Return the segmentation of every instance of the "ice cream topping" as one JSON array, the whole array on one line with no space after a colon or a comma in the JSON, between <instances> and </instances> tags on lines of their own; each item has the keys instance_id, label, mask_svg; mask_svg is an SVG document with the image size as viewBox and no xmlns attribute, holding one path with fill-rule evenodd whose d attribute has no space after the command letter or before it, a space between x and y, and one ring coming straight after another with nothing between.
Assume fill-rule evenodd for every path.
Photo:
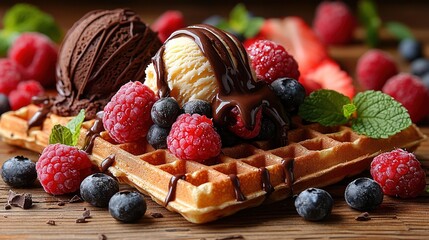
<instances>
[{"instance_id":1,"label":"ice cream topping","mask_svg":"<svg viewBox=\"0 0 429 240\"><path fill-rule=\"evenodd\" d=\"M144 81L145 75L144 70L151 58L159 48L161 44L157 36L133 11L125 9L118 9L114 10L97 10L88 13L73 25L67 34L60 48L58 63L56 72L58 97L55 101L53 108L54 113L64 116L76 115L81 108L85 109L87 118L94 118L96 113L101 110L122 85L131 80L136 81Z\"/></svg>"},{"instance_id":2,"label":"ice cream topping","mask_svg":"<svg viewBox=\"0 0 429 240\"><path fill-rule=\"evenodd\" d=\"M261 81L256 81L251 69L246 51L238 39L231 35L214 27L208 25L200 24L181 29L173 33L152 59L153 69L156 76L156 84L153 83L153 74L150 73L151 64L146 71L148 76L145 83L156 90L157 90L159 97L176 96L179 92L188 91L187 89L179 89L183 86L177 83L178 79L174 79L179 71L172 66L166 66L170 59L166 59L167 52L170 42L176 41L185 37L193 40L210 64L210 67L197 69L196 74L200 74L203 78L203 81L207 81L206 76L212 71L215 79L213 79L217 88L211 89L213 97L205 100L212 102L213 109L214 123L223 126L228 124L227 114L236 106L243 117L243 121L248 129L252 129L255 124L256 114L261 107L265 115L269 117L276 123L279 130L278 143L281 145L287 145L287 131L289 127L289 120L278 99L266 83ZM187 56L176 56L176 58L184 60L175 62L176 68L185 68L198 63L186 62ZM182 104L190 99L199 98L199 96L189 95L187 99L180 99ZM191 79L191 86L200 84L200 79ZM189 85L185 85L182 88L189 88ZM209 86L214 83L207 83ZM203 73L207 70L209 73ZM200 58L196 58L198 62Z\"/></svg>"}]
</instances>

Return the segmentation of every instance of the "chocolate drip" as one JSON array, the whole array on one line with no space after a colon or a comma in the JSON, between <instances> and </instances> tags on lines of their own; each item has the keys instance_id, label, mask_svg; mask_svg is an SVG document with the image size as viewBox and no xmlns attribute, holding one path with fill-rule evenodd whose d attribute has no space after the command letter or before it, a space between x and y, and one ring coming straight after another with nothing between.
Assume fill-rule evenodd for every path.
<instances>
[{"instance_id":1,"label":"chocolate drip","mask_svg":"<svg viewBox=\"0 0 429 240\"><path fill-rule=\"evenodd\" d=\"M105 172L115 161L115 154L110 154L109 156L104 159L101 163L100 167L101 172Z\"/></svg>"},{"instance_id":2,"label":"chocolate drip","mask_svg":"<svg viewBox=\"0 0 429 240\"><path fill-rule=\"evenodd\" d=\"M261 171L262 189L268 194L266 195L270 195L273 191L274 193L274 188L271 183L270 180L270 174L268 170L264 167L259 168L260 173Z\"/></svg>"},{"instance_id":3,"label":"chocolate drip","mask_svg":"<svg viewBox=\"0 0 429 240\"><path fill-rule=\"evenodd\" d=\"M290 191L293 192L293 188L294 174L293 175L294 160L293 158L289 158L287 159L283 159L281 162L282 166L283 165L285 176L285 182L288 188L290 188Z\"/></svg>"},{"instance_id":4,"label":"chocolate drip","mask_svg":"<svg viewBox=\"0 0 429 240\"><path fill-rule=\"evenodd\" d=\"M176 195L176 191L177 183L179 179L185 180L186 178L187 177L183 174L177 174L179 175L174 175L170 180L169 184L169 188L168 193L165 200L165 206L167 206L169 202L175 200Z\"/></svg>"},{"instance_id":5,"label":"chocolate drip","mask_svg":"<svg viewBox=\"0 0 429 240\"><path fill-rule=\"evenodd\" d=\"M243 46L236 37L233 36L209 25L200 24L200 25L191 26L177 31L172 34L167 41L182 36L193 38L195 42L209 61L214 71L219 87L219 91L212 101L213 114L215 123L222 126L229 124L227 115L232 109L236 107L241 115L244 123L248 129L252 129L255 125L257 112L262 108L265 114L269 117L277 124L278 130L278 143L282 146L287 145L287 131L289 128L289 120L282 106L277 97L265 82L261 81L255 81L251 71L247 54ZM164 44L152 60L157 78L158 94L161 98L168 96L170 90L167 83L167 77L163 55L165 48Z\"/></svg>"},{"instance_id":6,"label":"chocolate drip","mask_svg":"<svg viewBox=\"0 0 429 240\"><path fill-rule=\"evenodd\" d=\"M239 180L237 176L238 175L233 174L229 174L229 177L231 181L235 192L237 202L238 201L245 201L246 199L245 195L242 192L240 186Z\"/></svg>"},{"instance_id":7,"label":"chocolate drip","mask_svg":"<svg viewBox=\"0 0 429 240\"><path fill-rule=\"evenodd\" d=\"M42 107L28 120L28 124L27 131L33 127L38 127L43 125L43 123L50 111L52 106L52 100L48 97L37 97L32 99L32 103L37 104L42 104Z\"/></svg>"},{"instance_id":8,"label":"chocolate drip","mask_svg":"<svg viewBox=\"0 0 429 240\"><path fill-rule=\"evenodd\" d=\"M104 112L101 111L97 113L96 118L93 124L90 129L87 133L85 137L85 142L83 148L82 146L82 150L88 153L88 154L92 154L92 150L94 145L94 141L96 137L100 136L100 133L105 130L104 129L102 121L103 116Z\"/></svg>"}]
</instances>

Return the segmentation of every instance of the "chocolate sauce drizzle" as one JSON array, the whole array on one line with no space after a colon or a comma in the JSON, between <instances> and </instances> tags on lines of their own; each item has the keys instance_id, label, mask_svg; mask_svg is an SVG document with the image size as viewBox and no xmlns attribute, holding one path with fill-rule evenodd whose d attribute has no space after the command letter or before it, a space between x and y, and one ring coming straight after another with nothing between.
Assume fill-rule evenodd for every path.
<instances>
[{"instance_id":1,"label":"chocolate sauce drizzle","mask_svg":"<svg viewBox=\"0 0 429 240\"><path fill-rule=\"evenodd\" d=\"M96 118L93 124L90 129L87 133L85 137L85 142L83 148L82 146L82 150L88 153L88 154L92 154L92 150L94 145L94 141L96 137L100 136L100 133L105 130L104 129L102 121L103 116L104 112L102 111L101 111L96 114Z\"/></svg>"},{"instance_id":2,"label":"chocolate sauce drizzle","mask_svg":"<svg viewBox=\"0 0 429 240\"><path fill-rule=\"evenodd\" d=\"M170 180L168 189L168 193L165 200L165 206L167 206L170 201L174 201L176 196L176 191L177 183L179 179L184 180L186 179L186 175L182 174L179 174L172 176Z\"/></svg>"},{"instance_id":3,"label":"chocolate sauce drizzle","mask_svg":"<svg viewBox=\"0 0 429 240\"><path fill-rule=\"evenodd\" d=\"M229 174L229 177L233 186L237 201L245 201L246 199L245 195L242 192L240 187L240 183L238 178L236 174Z\"/></svg>"},{"instance_id":4,"label":"chocolate sauce drizzle","mask_svg":"<svg viewBox=\"0 0 429 240\"><path fill-rule=\"evenodd\" d=\"M101 172L105 172L115 161L115 159L116 155L114 154L110 154L109 156L104 159L101 163L100 168Z\"/></svg>"},{"instance_id":5,"label":"chocolate sauce drizzle","mask_svg":"<svg viewBox=\"0 0 429 240\"><path fill-rule=\"evenodd\" d=\"M293 172L294 164L294 160L293 158L289 158L287 159L283 159L281 162L282 165L284 170L285 176L285 182L288 188L290 189L291 193L293 193L293 186L294 176Z\"/></svg>"},{"instance_id":6,"label":"chocolate sauce drizzle","mask_svg":"<svg viewBox=\"0 0 429 240\"><path fill-rule=\"evenodd\" d=\"M270 180L270 174L268 170L264 167L262 167L258 169L261 173L262 184L262 188L267 194L267 196L274 192L274 188L271 183Z\"/></svg>"},{"instance_id":7,"label":"chocolate sauce drizzle","mask_svg":"<svg viewBox=\"0 0 429 240\"><path fill-rule=\"evenodd\" d=\"M278 130L278 143L282 146L287 145L287 131L289 128L289 120L282 106L277 97L265 82L261 81L255 81L250 68L248 56L243 46L236 37L222 31L209 25L200 24L178 30L171 35L167 41L176 38L183 36L193 38L195 42L209 61L214 70L215 75L219 87L219 91L212 101L212 105L214 121L218 125L223 126L228 124L227 114L234 108L237 107L247 128L251 129L255 126L257 112L262 108L265 115L271 118L277 124ZM166 49L164 44L152 60L157 77L158 97L168 97L170 90L167 83L167 75L163 58L163 54Z\"/></svg>"},{"instance_id":8,"label":"chocolate sauce drizzle","mask_svg":"<svg viewBox=\"0 0 429 240\"><path fill-rule=\"evenodd\" d=\"M33 127L39 127L43 126L43 123L47 116L50 112L52 105L52 101L53 100L48 97L44 96L45 97L36 97L32 99L32 103L35 104L42 104L42 107L28 120L28 124L27 131Z\"/></svg>"}]
</instances>

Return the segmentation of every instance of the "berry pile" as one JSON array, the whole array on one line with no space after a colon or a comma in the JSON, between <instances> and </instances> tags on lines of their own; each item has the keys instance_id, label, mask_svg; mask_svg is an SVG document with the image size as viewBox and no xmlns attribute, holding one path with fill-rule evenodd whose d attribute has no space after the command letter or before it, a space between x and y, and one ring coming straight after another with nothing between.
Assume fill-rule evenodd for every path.
<instances>
[{"instance_id":1,"label":"berry pile","mask_svg":"<svg viewBox=\"0 0 429 240\"><path fill-rule=\"evenodd\" d=\"M44 94L44 87L52 87L55 81L55 67L57 59L57 47L49 38L44 35L37 33L23 33L15 40L9 51L8 58L0 59L0 94L2 101L0 101L0 114L9 109L16 110L31 103L32 97ZM7 101L3 100L7 96Z\"/></svg>"}]
</instances>

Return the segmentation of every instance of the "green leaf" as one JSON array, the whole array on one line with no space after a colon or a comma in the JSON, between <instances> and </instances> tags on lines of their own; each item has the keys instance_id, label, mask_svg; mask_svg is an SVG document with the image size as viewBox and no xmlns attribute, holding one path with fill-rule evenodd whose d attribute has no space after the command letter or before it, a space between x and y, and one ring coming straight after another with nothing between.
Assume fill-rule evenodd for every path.
<instances>
[{"instance_id":1,"label":"green leaf","mask_svg":"<svg viewBox=\"0 0 429 240\"><path fill-rule=\"evenodd\" d=\"M410 117L406 109L398 102L388 95L378 91L368 91L359 93L354 97L353 101L357 109L357 118L352 120L352 129L356 132L374 138L386 138L399 132L412 124Z\"/></svg>"},{"instance_id":2,"label":"green leaf","mask_svg":"<svg viewBox=\"0 0 429 240\"><path fill-rule=\"evenodd\" d=\"M12 44L19 35L21 33L8 31L2 30L0 30L0 57L5 57L7 54L8 50Z\"/></svg>"},{"instance_id":3,"label":"green leaf","mask_svg":"<svg viewBox=\"0 0 429 240\"><path fill-rule=\"evenodd\" d=\"M365 29L366 34L366 38L365 40L366 42L369 46L373 47L377 45L379 40L379 34L378 32L380 28L382 23L378 15L375 4L372 0L361 0L358 4L358 12L359 18L361 23Z\"/></svg>"},{"instance_id":4,"label":"green leaf","mask_svg":"<svg viewBox=\"0 0 429 240\"><path fill-rule=\"evenodd\" d=\"M344 116L343 109L344 105L350 104L350 99L347 97L335 91L323 89L324 90L319 90L312 93L306 98L302 104L299 109L299 115L305 120L313 122L317 122L323 125L328 126L332 126L339 125L347 123L348 118Z\"/></svg>"},{"instance_id":5,"label":"green leaf","mask_svg":"<svg viewBox=\"0 0 429 240\"><path fill-rule=\"evenodd\" d=\"M255 17L250 19L246 29L245 28L244 34L244 36L247 40L247 38L251 38L258 34L265 20L263 18L259 17Z\"/></svg>"},{"instance_id":6,"label":"green leaf","mask_svg":"<svg viewBox=\"0 0 429 240\"><path fill-rule=\"evenodd\" d=\"M52 144L59 143L67 145L72 146L73 140L72 134L70 130L68 128L58 124L53 126L49 139L49 144Z\"/></svg>"},{"instance_id":7,"label":"green leaf","mask_svg":"<svg viewBox=\"0 0 429 240\"><path fill-rule=\"evenodd\" d=\"M387 30L396 38L399 40L401 40L409 38L414 38L413 34L407 26L399 22L391 21L392 22L387 22L386 25Z\"/></svg>"},{"instance_id":8,"label":"green leaf","mask_svg":"<svg viewBox=\"0 0 429 240\"><path fill-rule=\"evenodd\" d=\"M240 3L235 6L230 13L230 17L229 22L231 29L239 33L243 33L247 26L249 21L249 15L244 5Z\"/></svg>"},{"instance_id":9,"label":"green leaf","mask_svg":"<svg viewBox=\"0 0 429 240\"><path fill-rule=\"evenodd\" d=\"M355 105L352 103L348 104L347 104L343 106L343 115L348 119L355 113L357 109Z\"/></svg>"},{"instance_id":10,"label":"green leaf","mask_svg":"<svg viewBox=\"0 0 429 240\"><path fill-rule=\"evenodd\" d=\"M70 121L68 122L66 126L70 131L72 134L72 141L73 139L72 146L78 145L77 144L79 137L81 126L85 118L85 112L82 108L82 110L80 110L79 114Z\"/></svg>"}]
</instances>

